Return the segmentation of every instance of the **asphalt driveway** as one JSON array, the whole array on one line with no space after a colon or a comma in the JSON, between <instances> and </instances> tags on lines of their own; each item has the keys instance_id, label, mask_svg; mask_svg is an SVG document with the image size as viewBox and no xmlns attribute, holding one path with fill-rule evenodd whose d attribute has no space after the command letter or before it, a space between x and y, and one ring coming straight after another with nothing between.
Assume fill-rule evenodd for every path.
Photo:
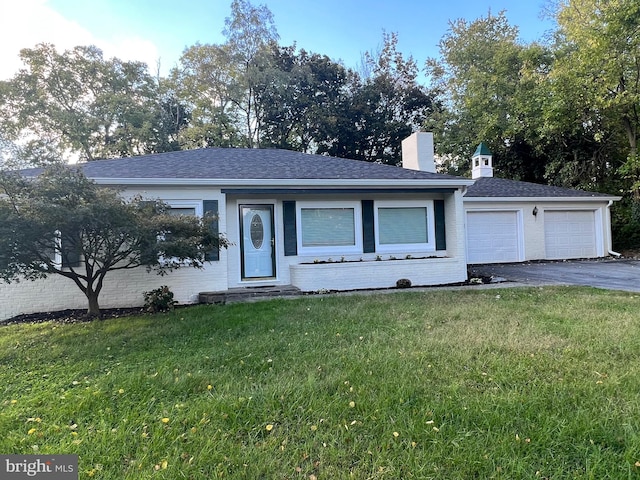
<instances>
[{"instance_id":1,"label":"asphalt driveway","mask_svg":"<svg viewBox=\"0 0 640 480\"><path fill-rule=\"evenodd\" d=\"M497 264L477 265L470 267L471 276L487 276L500 277L508 281L516 282L534 285L572 285L589 286L608 289L640 292L640 260L624 259L555 261L509 264Z\"/></svg>"}]
</instances>

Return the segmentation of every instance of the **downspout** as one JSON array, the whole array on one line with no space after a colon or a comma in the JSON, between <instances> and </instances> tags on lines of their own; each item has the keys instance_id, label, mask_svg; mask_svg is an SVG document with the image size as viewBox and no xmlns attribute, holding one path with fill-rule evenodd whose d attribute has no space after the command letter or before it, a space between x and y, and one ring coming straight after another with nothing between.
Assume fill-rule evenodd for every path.
<instances>
[{"instance_id":1,"label":"downspout","mask_svg":"<svg viewBox=\"0 0 640 480\"><path fill-rule=\"evenodd\" d=\"M613 255L617 257L621 257L621 254L612 250L612 243L611 220L611 215L610 208L613 204L613 200L609 200L606 209L606 215L608 228L609 232L608 231L607 252L609 255Z\"/></svg>"}]
</instances>

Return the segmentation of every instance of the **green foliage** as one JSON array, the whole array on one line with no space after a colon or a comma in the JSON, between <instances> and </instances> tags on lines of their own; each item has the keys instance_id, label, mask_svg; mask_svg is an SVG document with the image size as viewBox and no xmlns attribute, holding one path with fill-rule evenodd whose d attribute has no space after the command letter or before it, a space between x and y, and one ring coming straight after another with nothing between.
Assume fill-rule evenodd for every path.
<instances>
[{"instance_id":1,"label":"green foliage","mask_svg":"<svg viewBox=\"0 0 640 480\"><path fill-rule=\"evenodd\" d=\"M230 64L228 48L214 45L195 45L186 49L180 59L180 67L172 70L169 79L172 88L180 99L188 105L191 112L190 126L180 132L180 142L185 148L222 147L234 147L240 145L240 138L234 115L231 109L231 93L230 88L232 81L231 74L226 67Z\"/></svg>"},{"instance_id":2,"label":"green foliage","mask_svg":"<svg viewBox=\"0 0 640 480\"><path fill-rule=\"evenodd\" d=\"M621 202L617 202L612 210L612 216L611 220L613 237L615 241L613 246L614 250L619 251L632 250L637 251L640 247L640 201L633 197L624 197Z\"/></svg>"},{"instance_id":3,"label":"green foliage","mask_svg":"<svg viewBox=\"0 0 640 480\"><path fill-rule=\"evenodd\" d=\"M279 38L272 14L266 5L255 6L246 0L231 0L231 16L225 19L225 28L223 33L227 39L227 44L241 62L248 64L269 44L278 42Z\"/></svg>"},{"instance_id":4,"label":"green foliage","mask_svg":"<svg viewBox=\"0 0 640 480\"><path fill-rule=\"evenodd\" d=\"M180 59L180 65L170 73L170 82L179 97L188 105L191 112L191 126L181 133L182 144L188 148L213 146L232 147L259 147L264 106L257 98L259 85L269 84L270 80L263 77L270 59L267 51L270 43L276 40L265 25L264 31L258 26L266 10L253 8L247 1L235 1L232 19L227 19L229 41L223 45L197 44L186 49ZM264 33L264 37L252 37L252 32Z\"/></svg>"},{"instance_id":5,"label":"green foliage","mask_svg":"<svg viewBox=\"0 0 640 480\"><path fill-rule=\"evenodd\" d=\"M67 150L84 160L145 154L177 149L174 139L176 124L172 122L172 111L168 110L168 100L162 97L162 89L148 72L146 65L140 62L126 62L116 58L106 60L99 49L93 46L79 47L59 53L52 44L39 44L34 48L22 50L20 55L25 67L11 79L0 83L0 129L7 138L23 145L24 154L33 164L44 164L54 151L54 159L60 159ZM177 128L184 126L178 121Z\"/></svg>"},{"instance_id":6,"label":"green foliage","mask_svg":"<svg viewBox=\"0 0 640 480\"><path fill-rule=\"evenodd\" d=\"M637 133L640 121L637 110L640 94L637 78L640 73L638 29L640 25L640 8L634 0L618 0L607 2L596 0L570 0L559 3L556 13L558 24L553 65L545 84L547 94L543 96L545 119L544 136L557 139L556 144L563 144L555 161L554 170L562 173L569 183L582 184L586 180L591 188L601 190L613 181L622 189L638 191L634 184L640 173L629 159L633 159L637 153ZM618 169L625 164L626 181L620 178Z\"/></svg>"},{"instance_id":7,"label":"green foliage","mask_svg":"<svg viewBox=\"0 0 640 480\"><path fill-rule=\"evenodd\" d=\"M427 70L435 87L443 95L447 109L433 127L439 152L447 161L451 171L461 173L468 171L472 152L480 142L486 142L494 155L494 165L499 173L508 178L540 182L544 180L544 163L540 160L539 141L536 137L537 120L541 115L537 89L539 76L544 74L549 53L539 45L523 46L518 40L518 29L509 24L503 11L496 15L489 14L473 21L459 20L451 23L449 30L440 42L441 59L428 59Z\"/></svg>"},{"instance_id":8,"label":"green foliage","mask_svg":"<svg viewBox=\"0 0 640 480\"><path fill-rule=\"evenodd\" d=\"M98 297L108 273L115 270L125 270L144 266L161 274L186 266L201 268L204 264L204 253L214 248L227 246L225 237L212 234L208 227L208 219L185 216L172 216L167 213L168 206L158 201L147 201L137 198L129 202L125 201L116 190L100 187L85 177L80 169L58 165L49 168L33 178L26 179L16 174L4 173L0 176L0 224L0 279L7 281L33 280L56 274L72 279L88 299L90 315L99 315Z\"/></svg>"},{"instance_id":9,"label":"green foliage","mask_svg":"<svg viewBox=\"0 0 640 480\"><path fill-rule=\"evenodd\" d=\"M638 295L584 288L529 288L488 290L414 292L367 296L326 296L221 306L199 306L164 314L71 325L47 324L3 326L0 338L1 429L0 451L18 454L71 452L79 455L80 477L110 480L204 478L379 479L566 479L636 478L639 448L640 328L637 321Z\"/></svg>"},{"instance_id":10,"label":"green foliage","mask_svg":"<svg viewBox=\"0 0 640 480\"><path fill-rule=\"evenodd\" d=\"M264 112L261 141L262 147L274 147L301 151L312 153L319 143L327 143L332 138L344 93L348 86L348 72L343 66L325 56L301 50L297 51L295 47L281 47L272 44L268 54L272 57L270 61L265 63L265 80L257 86L257 96Z\"/></svg>"},{"instance_id":11,"label":"green foliage","mask_svg":"<svg viewBox=\"0 0 640 480\"><path fill-rule=\"evenodd\" d=\"M318 152L347 158L398 165L401 163L401 141L420 128L438 108L427 89L418 84L418 68L415 61L412 57L405 59L397 49L398 38L396 34L384 34L382 50L377 54L366 53L364 60L364 76L350 71L347 87L338 105L335 121L326 140L318 139Z\"/></svg>"},{"instance_id":12,"label":"green foliage","mask_svg":"<svg viewBox=\"0 0 640 480\"><path fill-rule=\"evenodd\" d=\"M172 310L177 302L175 301L173 292L166 285L150 291L144 292L144 306L145 310L151 313L166 312Z\"/></svg>"},{"instance_id":13,"label":"green foliage","mask_svg":"<svg viewBox=\"0 0 640 480\"><path fill-rule=\"evenodd\" d=\"M640 194L637 136L640 125L639 53L640 4L633 0L565 0L555 4L557 25L552 44L522 43L518 38L518 29L509 24L503 12L471 21L459 20L451 23L449 30L440 43L440 58L428 60L426 71L446 108L430 118L426 126L434 130L436 146L447 170L458 174L467 172L472 151L479 142L484 141L493 153L497 176L616 194L623 192L638 198ZM619 233L629 218L622 218L616 229Z\"/></svg>"},{"instance_id":14,"label":"green foliage","mask_svg":"<svg viewBox=\"0 0 640 480\"><path fill-rule=\"evenodd\" d=\"M422 125L435 109L432 97L426 89L418 84L418 68L413 58L405 59L397 49L397 34L385 35L383 48L379 53L366 55L366 76L361 75L324 56L279 45L271 14L266 7L254 7L247 1L233 1L232 16L227 19L227 42L221 45L196 45L185 50L178 67L171 72L171 83L180 97L185 99L192 113L191 124L180 133L183 145L190 147L217 146L276 147L393 164L400 163L400 142Z\"/></svg>"}]
</instances>

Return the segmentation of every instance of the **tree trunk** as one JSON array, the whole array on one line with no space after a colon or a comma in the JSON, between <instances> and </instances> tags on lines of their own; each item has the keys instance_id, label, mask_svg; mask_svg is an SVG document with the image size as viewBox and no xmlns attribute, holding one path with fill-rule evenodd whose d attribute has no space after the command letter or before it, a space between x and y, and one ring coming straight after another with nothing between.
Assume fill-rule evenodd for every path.
<instances>
[{"instance_id":1,"label":"tree trunk","mask_svg":"<svg viewBox=\"0 0 640 480\"><path fill-rule=\"evenodd\" d=\"M99 318L101 314L98 299L98 292L94 292L87 289L86 295L88 300L88 304L87 317L92 318Z\"/></svg>"}]
</instances>

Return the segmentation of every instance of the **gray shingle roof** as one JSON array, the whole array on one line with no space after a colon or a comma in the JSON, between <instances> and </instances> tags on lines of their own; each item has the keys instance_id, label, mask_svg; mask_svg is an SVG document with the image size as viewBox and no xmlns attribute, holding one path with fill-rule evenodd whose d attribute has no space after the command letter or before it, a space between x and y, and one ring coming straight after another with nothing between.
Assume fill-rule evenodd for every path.
<instances>
[{"instance_id":1,"label":"gray shingle roof","mask_svg":"<svg viewBox=\"0 0 640 480\"><path fill-rule=\"evenodd\" d=\"M582 198L613 197L612 195L565 188L499 178L495 177L483 177L476 180L474 184L468 188L464 198L469 198L484 197L488 198L505 197L541 197Z\"/></svg>"},{"instance_id":2,"label":"gray shingle roof","mask_svg":"<svg viewBox=\"0 0 640 480\"><path fill-rule=\"evenodd\" d=\"M91 178L112 179L236 179L282 179L289 180L348 179L359 180L363 179L390 180L467 180L460 177L410 170L398 167L373 163L278 149L254 149L209 148L123 158L92 161L81 165L86 175ZM27 170L24 174L29 175Z\"/></svg>"}]
</instances>

